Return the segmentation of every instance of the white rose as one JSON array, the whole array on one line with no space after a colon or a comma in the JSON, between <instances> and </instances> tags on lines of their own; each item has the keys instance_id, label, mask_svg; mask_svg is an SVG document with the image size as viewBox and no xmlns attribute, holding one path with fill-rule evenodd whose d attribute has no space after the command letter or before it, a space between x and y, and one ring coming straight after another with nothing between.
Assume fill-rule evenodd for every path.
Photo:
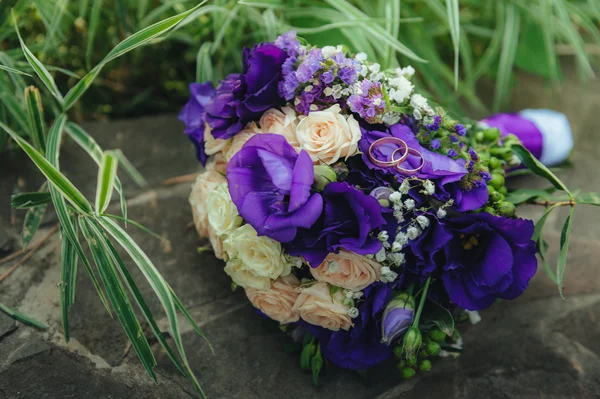
<instances>
[{"instance_id":1,"label":"white rose","mask_svg":"<svg viewBox=\"0 0 600 399\"><path fill-rule=\"evenodd\" d=\"M248 269L242 260L238 258L228 260L224 270L230 277L235 284L244 288L254 288L260 290L268 290L271 286L271 279L263 276L257 276L252 270Z\"/></svg>"},{"instance_id":2,"label":"white rose","mask_svg":"<svg viewBox=\"0 0 600 399\"><path fill-rule=\"evenodd\" d=\"M229 234L242 224L242 219L239 215L236 207L232 200L229 192L227 183L221 183L207 195L206 207L208 214L208 222L218 236Z\"/></svg>"},{"instance_id":3,"label":"white rose","mask_svg":"<svg viewBox=\"0 0 600 399\"><path fill-rule=\"evenodd\" d=\"M287 142L298 151L300 150L298 141L296 137L296 129L299 121L295 111L290 107L285 106L281 108L281 110L274 108L267 110L263 115L259 121L261 132L266 133L274 133L282 135L286 138Z\"/></svg>"},{"instance_id":4,"label":"white rose","mask_svg":"<svg viewBox=\"0 0 600 399\"><path fill-rule=\"evenodd\" d=\"M336 104L329 108L321 111L310 112L307 116L302 117L296 129L296 136L300 147L308 152L314 162L319 161L326 164L333 164L342 157L346 158L350 156L355 155L358 151L358 142L361 137L359 125L352 115L346 116L340 113L340 105Z\"/></svg>"},{"instance_id":5,"label":"white rose","mask_svg":"<svg viewBox=\"0 0 600 399\"><path fill-rule=\"evenodd\" d=\"M229 162L234 155L243 147L248 140L256 134L261 132L255 122L250 122L245 128L233 137L231 144L224 153L226 161Z\"/></svg>"},{"instance_id":6,"label":"white rose","mask_svg":"<svg viewBox=\"0 0 600 399\"><path fill-rule=\"evenodd\" d=\"M250 224L246 224L234 230L223 242L223 247L230 259L237 258L242 261L245 272L251 273L258 277L267 277L271 279L277 279L278 277L288 275L291 271L291 265L285 258L280 243L266 236L258 236L256 231Z\"/></svg>"},{"instance_id":7,"label":"white rose","mask_svg":"<svg viewBox=\"0 0 600 399\"><path fill-rule=\"evenodd\" d=\"M231 143L231 140L215 139L211 133L211 128L206 123L204 133L204 147L206 155L213 155L221 151L226 152L227 148Z\"/></svg>"},{"instance_id":8,"label":"white rose","mask_svg":"<svg viewBox=\"0 0 600 399\"><path fill-rule=\"evenodd\" d=\"M209 225L208 220L208 213L206 203L208 195L220 184L226 181L225 177L215 169L215 162L211 162L206 165L206 170L198 176L195 182L192 186L192 191L190 194L189 200L192 210L194 224L200 236L204 237L208 236L208 229Z\"/></svg>"}]
</instances>

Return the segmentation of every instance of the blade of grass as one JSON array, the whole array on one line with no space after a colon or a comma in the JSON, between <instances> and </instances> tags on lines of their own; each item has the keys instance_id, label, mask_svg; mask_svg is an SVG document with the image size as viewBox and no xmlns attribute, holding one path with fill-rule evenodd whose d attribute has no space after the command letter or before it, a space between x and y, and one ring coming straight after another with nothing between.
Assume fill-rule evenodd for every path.
<instances>
[{"instance_id":1,"label":"blade of grass","mask_svg":"<svg viewBox=\"0 0 600 399\"><path fill-rule=\"evenodd\" d=\"M213 80L213 71L211 59L210 54L210 50L212 46L212 42L206 42L201 45L197 55L196 80L199 83Z\"/></svg>"},{"instance_id":2,"label":"blade of grass","mask_svg":"<svg viewBox=\"0 0 600 399\"><path fill-rule=\"evenodd\" d=\"M153 353L122 284L118 276L116 268L111 258L107 256L106 245L102 245L104 237L99 228L86 218L79 218L80 227L87 242L93 258L115 312L132 345L149 376L156 382L156 376L153 370L156 363Z\"/></svg>"},{"instance_id":3,"label":"blade of grass","mask_svg":"<svg viewBox=\"0 0 600 399\"><path fill-rule=\"evenodd\" d=\"M515 5L511 3L506 6L506 18L504 26L504 33L500 57L493 105L494 111L497 111L505 102L509 92L511 74L513 69L518 42L520 25L520 15Z\"/></svg>"},{"instance_id":4,"label":"blade of grass","mask_svg":"<svg viewBox=\"0 0 600 399\"><path fill-rule=\"evenodd\" d=\"M87 40L85 57L87 69L91 69L91 58L93 53L94 45L94 41L99 23L103 4L103 0L94 0L92 3L92 7L89 20L88 36Z\"/></svg>"},{"instance_id":5,"label":"blade of grass","mask_svg":"<svg viewBox=\"0 0 600 399\"><path fill-rule=\"evenodd\" d=\"M46 33L43 48L39 57L41 61L44 59L49 46L51 46L55 35L60 26L68 1L69 0L60 0L54 4L54 13L52 17L52 22L49 28Z\"/></svg>"},{"instance_id":6,"label":"blade of grass","mask_svg":"<svg viewBox=\"0 0 600 399\"><path fill-rule=\"evenodd\" d=\"M29 208L25 216L24 221L23 227L21 235L22 243L22 247L25 248L28 246L38 229L40 225L47 206L48 205L44 204L39 206ZM47 186L45 182L40 188L38 194L49 194L46 192Z\"/></svg>"},{"instance_id":7,"label":"blade of grass","mask_svg":"<svg viewBox=\"0 0 600 399\"><path fill-rule=\"evenodd\" d=\"M385 5L386 23L386 30L389 32L390 36L397 39L399 35L400 25L401 5L400 0L388 0ZM395 56L395 52L392 46L387 46L387 53L385 69L393 68L397 66L397 60Z\"/></svg>"},{"instance_id":8,"label":"blade of grass","mask_svg":"<svg viewBox=\"0 0 600 399\"><path fill-rule=\"evenodd\" d=\"M44 154L46 149L46 139L44 115L43 110L41 96L39 90L35 86L30 86L25 89L25 98L27 106L30 134L35 147L40 153Z\"/></svg>"},{"instance_id":9,"label":"blade of grass","mask_svg":"<svg viewBox=\"0 0 600 399\"><path fill-rule=\"evenodd\" d=\"M39 206L44 205L52 201L49 192L30 192L28 193L24 193L16 194L11 197L11 207L17 209L26 209Z\"/></svg>"},{"instance_id":10,"label":"blade of grass","mask_svg":"<svg viewBox=\"0 0 600 399\"><path fill-rule=\"evenodd\" d=\"M7 66L0 64L0 70L3 70L7 72L22 75L32 77L32 75Z\"/></svg>"},{"instance_id":11,"label":"blade of grass","mask_svg":"<svg viewBox=\"0 0 600 399\"><path fill-rule=\"evenodd\" d=\"M446 0L447 15L451 38L453 43L454 53L454 67L455 87L455 91L458 87L459 77L459 65L460 43L460 25L459 4L459 0Z\"/></svg>"},{"instance_id":12,"label":"blade of grass","mask_svg":"<svg viewBox=\"0 0 600 399\"><path fill-rule=\"evenodd\" d=\"M113 152L107 150L103 155L102 163L98 174L96 194L95 205L96 213L100 214L104 213L110 202L112 195L118 164L118 160Z\"/></svg>"},{"instance_id":13,"label":"blade of grass","mask_svg":"<svg viewBox=\"0 0 600 399\"><path fill-rule=\"evenodd\" d=\"M61 281L59 285L60 295L60 302L62 319L63 331L66 342L69 342L70 338L69 317L68 313L75 299L75 290L77 267L78 260L75 248L68 239L63 239L61 242L61 258L62 262L61 275Z\"/></svg>"},{"instance_id":14,"label":"blade of grass","mask_svg":"<svg viewBox=\"0 0 600 399\"><path fill-rule=\"evenodd\" d=\"M563 288L564 276L568 253L570 239L572 227L572 220L575 208L576 207L571 207L570 212L564 224L561 232L560 243L560 249L558 259L556 277L557 275L557 283L560 295L564 298L563 292Z\"/></svg>"},{"instance_id":15,"label":"blade of grass","mask_svg":"<svg viewBox=\"0 0 600 399\"><path fill-rule=\"evenodd\" d=\"M43 330L48 328L48 325L22 313L8 307L0 302L0 310L6 314L14 319L23 323Z\"/></svg>"},{"instance_id":16,"label":"blade of grass","mask_svg":"<svg viewBox=\"0 0 600 399\"><path fill-rule=\"evenodd\" d=\"M10 91L0 87L0 102L2 103L18 125L22 132L27 134L29 133L28 126L28 121L27 114L23 111L23 107L22 103L17 96L16 96Z\"/></svg>"}]
</instances>

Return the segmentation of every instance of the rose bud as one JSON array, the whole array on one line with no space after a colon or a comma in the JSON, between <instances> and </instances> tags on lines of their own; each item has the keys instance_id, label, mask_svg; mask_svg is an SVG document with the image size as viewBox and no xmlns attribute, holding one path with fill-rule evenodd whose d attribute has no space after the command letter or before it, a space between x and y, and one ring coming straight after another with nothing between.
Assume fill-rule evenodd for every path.
<instances>
[{"instance_id":1,"label":"rose bud","mask_svg":"<svg viewBox=\"0 0 600 399\"><path fill-rule=\"evenodd\" d=\"M323 190L329 183L337 181L336 173L330 166L323 164L314 166L314 180L312 186L315 190L319 191L323 191Z\"/></svg>"},{"instance_id":2,"label":"rose bud","mask_svg":"<svg viewBox=\"0 0 600 399\"><path fill-rule=\"evenodd\" d=\"M395 340L407 330L413 322L414 314L414 299L406 294L402 294L390 301L386 307L382 319L382 342L389 344Z\"/></svg>"},{"instance_id":3,"label":"rose bud","mask_svg":"<svg viewBox=\"0 0 600 399\"><path fill-rule=\"evenodd\" d=\"M420 347L422 342L422 338L421 333L417 327L413 326L408 329L408 330L404 336L404 349L407 357L408 357L417 352Z\"/></svg>"}]
</instances>

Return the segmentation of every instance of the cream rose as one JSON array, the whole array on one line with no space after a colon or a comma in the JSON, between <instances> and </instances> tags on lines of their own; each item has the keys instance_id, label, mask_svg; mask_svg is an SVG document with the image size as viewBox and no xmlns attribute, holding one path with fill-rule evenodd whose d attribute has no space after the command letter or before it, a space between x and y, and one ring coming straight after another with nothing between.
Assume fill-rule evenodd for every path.
<instances>
[{"instance_id":1,"label":"cream rose","mask_svg":"<svg viewBox=\"0 0 600 399\"><path fill-rule=\"evenodd\" d=\"M239 215L236 207L232 200L229 192L227 183L221 183L212 191L208 194L206 202L206 209L208 213L208 222L218 236L229 234L241 225L243 220Z\"/></svg>"},{"instance_id":2,"label":"cream rose","mask_svg":"<svg viewBox=\"0 0 600 399\"><path fill-rule=\"evenodd\" d=\"M227 162L229 162L234 155L241 149L248 140L256 134L260 133L261 131L255 122L251 122L247 124L246 128L241 131L233 137L231 145L224 154Z\"/></svg>"},{"instance_id":3,"label":"cream rose","mask_svg":"<svg viewBox=\"0 0 600 399\"><path fill-rule=\"evenodd\" d=\"M224 269L225 273L228 274L234 283L244 288L255 288L259 290L268 290L271 285L271 280L269 277L257 276L251 269L247 268L243 261L237 257L233 259L229 259Z\"/></svg>"},{"instance_id":4,"label":"cream rose","mask_svg":"<svg viewBox=\"0 0 600 399\"><path fill-rule=\"evenodd\" d=\"M216 189L219 184L226 182L226 180L224 176L215 170L215 162L211 162L206 165L206 170L198 176L195 182L192 186L192 191L189 198L189 202L192 208L193 219L196 229L201 237L205 237L208 236L208 214L206 204L209 193Z\"/></svg>"},{"instance_id":5,"label":"cream rose","mask_svg":"<svg viewBox=\"0 0 600 399\"><path fill-rule=\"evenodd\" d=\"M247 288L245 292L252 305L264 313L270 318L283 324L295 322L299 320L299 316L298 311L294 311L293 307L298 296L297 288L299 285L299 280L292 274L279 278L272 283L270 288L266 290L261 290L253 288Z\"/></svg>"},{"instance_id":6,"label":"cream rose","mask_svg":"<svg viewBox=\"0 0 600 399\"><path fill-rule=\"evenodd\" d=\"M300 151L300 146L296 134L296 128L299 122L296 112L290 107L285 106L280 109L272 108L266 111L265 111L259 122L261 131L264 133L274 133L282 135L286 138L287 142L298 151Z\"/></svg>"},{"instance_id":7,"label":"cream rose","mask_svg":"<svg viewBox=\"0 0 600 399\"><path fill-rule=\"evenodd\" d=\"M287 275L291 272L291 264L285 260L280 243L268 237L262 236L258 236L256 231L250 224L246 224L234 230L223 242L223 247L230 259L237 258L242 261L244 269L248 272L260 277L266 277L272 279Z\"/></svg>"},{"instance_id":8,"label":"cream rose","mask_svg":"<svg viewBox=\"0 0 600 399\"><path fill-rule=\"evenodd\" d=\"M226 175L226 171L227 165L228 163L223 154L224 153L218 153L216 154L215 154L213 162L214 162L214 169L218 172L225 176Z\"/></svg>"},{"instance_id":9,"label":"cream rose","mask_svg":"<svg viewBox=\"0 0 600 399\"><path fill-rule=\"evenodd\" d=\"M321 111L310 112L307 116L302 117L296 129L296 136L300 147L308 152L314 162L319 162L327 164L333 164L341 158L345 158L354 155L358 152L358 142L361 137L361 133L358 123L352 115L346 116L341 114L340 105L336 104L329 108Z\"/></svg>"},{"instance_id":10,"label":"cream rose","mask_svg":"<svg viewBox=\"0 0 600 399\"><path fill-rule=\"evenodd\" d=\"M351 307L343 303L345 298L341 290L332 295L328 284L324 282L318 282L311 286L302 290L296 301L292 310L297 311L302 319L311 324L324 327L333 331L337 331L341 329L346 330L353 326L352 320L348 313Z\"/></svg>"},{"instance_id":11,"label":"cream rose","mask_svg":"<svg viewBox=\"0 0 600 399\"><path fill-rule=\"evenodd\" d=\"M204 133L204 147L206 155L213 155L221 151L225 152L231 144L231 140L215 139L211 133L211 128L206 123Z\"/></svg>"},{"instance_id":12,"label":"cream rose","mask_svg":"<svg viewBox=\"0 0 600 399\"><path fill-rule=\"evenodd\" d=\"M227 253L223 249L223 242L224 238L222 236L218 236L215 232L213 228L209 224L208 231L208 237L214 252L215 257L222 260L227 261L228 259Z\"/></svg>"},{"instance_id":13,"label":"cream rose","mask_svg":"<svg viewBox=\"0 0 600 399\"><path fill-rule=\"evenodd\" d=\"M316 280L326 282L330 284L351 290L360 291L380 278L380 273L381 265L373 260L368 259L365 257L351 252L341 251L337 254L331 252L322 263L317 268L310 268L310 272Z\"/></svg>"}]
</instances>

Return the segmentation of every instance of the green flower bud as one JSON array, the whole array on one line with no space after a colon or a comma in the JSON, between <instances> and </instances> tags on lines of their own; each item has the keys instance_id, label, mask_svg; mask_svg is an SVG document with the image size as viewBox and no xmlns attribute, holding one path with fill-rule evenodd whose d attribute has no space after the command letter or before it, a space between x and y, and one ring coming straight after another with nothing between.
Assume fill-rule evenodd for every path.
<instances>
[{"instance_id":1,"label":"green flower bud","mask_svg":"<svg viewBox=\"0 0 600 399\"><path fill-rule=\"evenodd\" d=\"M404 344L404 348L407 356L410 356L418 351L421 345L422 341L422 337L421 333L417 327L411 326L407 331L403 338Z\"/></svg>"},{"instance_id":2,"label":"green flower bud","mask_svg":"<svg viewBox=\"0 0 600 399\"><path fill-rule=\"evenodd\" d=\"M481 143L482 142L484 141L484 134L481 130L480 132L477 132L475 136L476 141Z\"/></svg>"},{"instance_id":3,"label":"green flower bud","mask_svg":"<svg viewBox=\"0 0 600 399\"><path fill-rule=\"evenodd\" d=\"M434 341L429 341L427 344L426 350L429 355L434 356L438 355L440 353L441 349L441 348L440 344Z\"/></svg>"},{"instance_id":4,"label":"green flower bud","mask_svg":"<svg viewBox=\"0 0 600 399\"><path fill-rule=\"evenodd\" d=\"M484 131L484 137L486 141L493 141L497 140L500 136L500 131L496 128L489 128Z\"/></svg>"},{"instance_id":5,"label":"green flower bud","mask_svg":"<svg viewBox=\"0 0 600 399\"><path fill-rule=\"evenodd\" d=\"M446 338L446 333L445 333L438 327L436 327L429 332L429 337L434 341L439 342L443 342Z\"/></svg>"},{"instance_id":6,"label":"green flower bud","mask_svg":"<svg viewBox=\"0 0 600 399\"><path fill-rule=\"evenodd\" d=\"M311 187L318 191L322 191L325 187L329 183L337 181L337 177L335 171L330 166L326 165L315 165L314 168L314 181Z\"/></svg>"},{"instance_id":7,"label":"green flower bud","mask_svg":"<svg viewBox=\"0 0 600 399\"><path fill-rule=\"evenodd\" d=\"M498 209L499 213L504 216L510 217L514 216L515 212L515 205L512 203L505 201L504 201L499 204Z\"/></svg>"},{"instance_id":8,"label":"green flower bud","mask_svg":"<svg viewBox=\"0 0 600 399\"><path fill-rule=\"evenodd\" d=\"M492 186L497 190L504 186L505 182L504 176L500 174L494 173L491 175L492 179L487 183Z\"/></svg>"},{"instance_id":9,"label":"green flower bud","mask_svg":"<svg viewBox=\"0 0 600 399\"><path fill-rule=\"evenodd\" d=\"M496 169L501 167L501 161L497 158L492 156L489 161L489 168L492 169Z\"/></svg>"},{"instance_id":10,"label":"green flower bud","mask_svg":"<svg viewBox=\"0 0 600 399\"><path fill-rule=\"evenodd\" d=\"M413 378L416 373L414 369L413 368L405 367L401 369L401 374L402 378L407 379L407 380Z\"/></svg>"},{"instance_id":11,"label":"green flower bud","mask_svg":"<svg viewBox=\"0 0 600 399\"><path fill-rule=\"evenodd\" d=\"M508 133L504 138L505 143L520 143L520 142L519 138L515 135L511 133Z\"/></svg>"},{"instance_id":12,"label":"green flower bud","mask_svg":"<svg viewBox=\"0 0 600 399\"><path fill-rule=\"evenodd\" d=\"M403 351L402 346L395 346L393 349L394 356L397 358L401 358Z\"/></svg>"},{"instance_id":13,"label":"green flower bud","mask_svg":"<svg viewBox=\"0 0 600 399\"><path fill-rule=\"evenodd\" d=\"M406 359L406 362L407 366L412 367L416 365L417 360L417 356L414 354L412 355Z\"/></svg>"},{"instance_id":14,"label":"green flower bud","mask_svg":"<svg viewBox=\"0 0 600 399\"><path fill-rule=\"evenodd\" d=\"M419 367L420 371L425 372L427 372L431 370L432 366L430 361L428 360L423 360L420 365Z\"/></svg>"},{"instance_id":15,"label":"green flower bud","mask_svg":"<svg viewBox=\"0 0 600 399\"><path fill-rule=\"evenodd\" d=\"M508 154L512 156L512 152L510 148L504 147L494 147L489 150L489 153L494 156L504 158L505 154Z\"/></svg>"}]
</instances>

